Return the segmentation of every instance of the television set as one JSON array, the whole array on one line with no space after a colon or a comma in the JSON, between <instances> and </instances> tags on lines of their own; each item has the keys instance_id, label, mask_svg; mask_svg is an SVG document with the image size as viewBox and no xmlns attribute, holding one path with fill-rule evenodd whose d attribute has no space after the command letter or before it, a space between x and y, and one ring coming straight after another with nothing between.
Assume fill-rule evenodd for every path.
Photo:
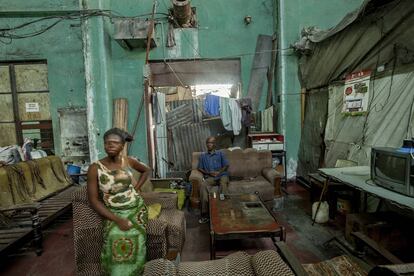
<instances>
[{"instance_id":1,"label":"television set","mask_svg":"<svg viewBox=\"0 0 414 276\"><path fill-rule=\"evenodd\" d=\"M414 153L414 148L396 148L374 147L371 152L371 178L374 182L377 185L393 191L399 193L412 197L414 197L414 161L413 157Z\"/></svg>"}]
</instances>

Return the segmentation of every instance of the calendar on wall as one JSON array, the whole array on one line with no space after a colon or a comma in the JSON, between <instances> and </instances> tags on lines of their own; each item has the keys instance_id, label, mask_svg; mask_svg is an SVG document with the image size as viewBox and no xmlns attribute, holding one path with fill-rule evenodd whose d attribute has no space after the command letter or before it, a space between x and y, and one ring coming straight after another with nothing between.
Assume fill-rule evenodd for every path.
<instances>
[{"instance_id":1,"label":"calendar on wall","mask_svg":"<svg viewBox=\"0 0 414 276\"><path fill-rule=\"evenodd\" d=\"M350 74L346 77L343 95L343 106L342 113L352 115L360 115L364 114L368 111L369 91L370 80L371 74L371 70L365 70L363 71L355 72Z\"/></svg>"}]
</instances>

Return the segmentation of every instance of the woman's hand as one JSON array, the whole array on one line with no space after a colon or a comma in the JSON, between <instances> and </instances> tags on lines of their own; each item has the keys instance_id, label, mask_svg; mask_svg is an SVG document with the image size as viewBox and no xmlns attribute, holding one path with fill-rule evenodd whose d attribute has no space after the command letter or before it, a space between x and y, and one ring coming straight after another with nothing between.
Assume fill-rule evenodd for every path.
<instances>
[{"instance_id":1,"label":"woman's hand","mask_svg":"<svg viewBox=\"0 0 414 276\"><path fill-rule=\"evenodd\" d=\"M127 231L132 228L133 225L131 221L127 219L121 218L115 222L117 223L117 224L120 230L125 231Z\"/></svg>"}]
</instances>

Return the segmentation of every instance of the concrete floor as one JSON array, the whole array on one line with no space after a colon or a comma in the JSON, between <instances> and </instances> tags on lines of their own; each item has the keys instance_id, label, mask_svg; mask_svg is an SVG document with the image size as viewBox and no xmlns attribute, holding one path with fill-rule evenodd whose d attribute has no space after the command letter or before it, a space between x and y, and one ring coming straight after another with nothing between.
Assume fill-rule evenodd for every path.
<instances>
[{"instance_id":1,"label":"concrete floor","mask_svg":"<svg viewBox=\"0 0 414 276\"><path fill-rule=\"evenodd\" d=\"M336 236L343 236L343 229L334 224L318 225L312 226L310 215L310 205L308 192L297 184L290 183L287 190L289 194L285 198L284 210L275 213L281 225L285 226L287 231L287 244L302 264L316 262L342 254L336 246L324 246L325 242ZM46 276L51 275L56 276L75 275L72 218L68 215L45 231L44 240L44 253L38 257L31 248L21 250L0 263L0 275L39 275ZM198 216L194 213L186 211L187 227L187 237L181 257L181 261L200 261L209 259L209 230L208 224L198 225ZM219 242L217 254L227 254L235 250L244 250L250 253L265 249L273 249L274 247L270 239L265 238L255 240Z\"/></svg>"}]
</instances>

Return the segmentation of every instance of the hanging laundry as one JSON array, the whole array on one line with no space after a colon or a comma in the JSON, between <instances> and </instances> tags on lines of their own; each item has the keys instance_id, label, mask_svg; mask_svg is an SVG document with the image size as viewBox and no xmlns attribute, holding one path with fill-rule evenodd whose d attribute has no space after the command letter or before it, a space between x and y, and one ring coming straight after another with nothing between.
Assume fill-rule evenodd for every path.
<instances>
[{"instance_id":1,"label":"hanging laundry","mask_svg":"<svg viewBox=\"0 0 414 276\"><path fill-rule=\"evenodd\" d=\"M238 101L240 105L242 114L241 122L243 126L248 127L249 127L253 124L252 111L252 102L250 98L242 98L244 99L239 99Z\"/></svg>"},{"instance_id":2,"label":"hanging laundry","mask_svg":"<svg viewBox=\"0 0 414 276\"><path fill-rule=\"evenodd\" d=\"M256 111L258 112L252 113L253 117L254 125L254 130L260 132L262 127L262 111Z\"/></svg>"},{"instance_id":3,"label":"hanging laundry","mask_svg":"<svg viewBox=\"0 0 414 276\"><path fill-rule=\"evenodd\" d=\"M205 113L211 116L219 116L220 114L219 106L220 98L219 96L211 95L210 94L206 96L204 104L204 109Z\"/></svg>"},{"instance_id":4,"label":"hanging laundry","mask_svg":"<svg viewBox=\"0 0 414 276\"><path fill-rule=\"evenodd\" d=\"M232 127L234 135L239 135L241 128L241 122L242 114L240 106L238 102L234 98L230 98L229 101L229 105L231 112L231 117Z\"/></svg>"},{"instance_id":5,"label":"hanging laundry","mask_svg":"<svg viewBox=\"0 0 414 276\"><path fill-rule=\"evenodd\" d=\"M273 106L271 106L263 111L262 118L262 131L265 132L273 132Z\"/></svg>"},{"instance_id":6,"label":"hanging laundry","mask_svg":"<svg viewBox=\"0 0 414 276\"><path fill-rule=\"evenodd\" d=\"M220 97L220 115L223 125L226 130L231 131L233 130L232 125L232 119L231 112L229 104L229 98Z\"/></svg>"}]
</instances>

